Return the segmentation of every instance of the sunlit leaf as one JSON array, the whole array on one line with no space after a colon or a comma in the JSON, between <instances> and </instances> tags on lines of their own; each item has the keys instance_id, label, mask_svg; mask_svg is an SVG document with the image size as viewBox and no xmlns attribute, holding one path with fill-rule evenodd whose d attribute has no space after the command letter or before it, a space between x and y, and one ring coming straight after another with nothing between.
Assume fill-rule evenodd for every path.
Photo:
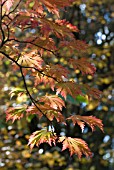
<instances>
[{"instance_id":1,"label":"sunlit leaf","mask_svg":"<svg viewBox=\"0 0 114 170\"><path fill-rule=\"evenodd\" d=\"M36 131L30 136L29 140L28 145L30 145L30 149L32 150L34 146L34 145L38 146L42 143L48 143L51 147L53 143L55 146L56 142L56 138L57 139L56 134L54 134L50 131L47 131L47 129L41 129L43 130Z\"/></svg>"},{"instance_id":2,"label":"sunlit leaf","mask_svg":"<svg viewBox=\"0 0 114 170\"><path fill-rule=\"evenodd\" d=\"M59 137L59 142L63 142L61 143L63 144L62 151L68 148L71 156L74 154L78 154L77 155L79 159L82 157L82 154L86 155L87 157L91 157L92 155L92 154L85 141L81 139L77 138L65 137Z\"/></svg>"},{"instance_id":3,"label":"sunlit leaf","mask_svg":"<svg viewBox=\"0 0 114 170\"><path fill-rule=\"evenodd\" d=\"M94 116L87 116L73 115L74 116L69 116L71 117L67 118L67 120L71 119L72 120L74 125L77 124L81 127L82 131L83 132L85 124L83 123L87 123L91 128L93 132L95 130L95 126L98 126L103 132L103 127L102 120L99 119Z\"/></svg>"}]
</instances>

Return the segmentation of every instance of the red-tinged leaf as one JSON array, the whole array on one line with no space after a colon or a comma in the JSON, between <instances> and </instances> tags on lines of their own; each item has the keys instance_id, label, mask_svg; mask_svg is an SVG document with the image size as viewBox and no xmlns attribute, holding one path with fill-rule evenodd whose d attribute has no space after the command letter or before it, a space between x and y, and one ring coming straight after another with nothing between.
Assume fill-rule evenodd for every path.
<instances>
[{"instance_id":1,"label":"red-tinged leaf","mask_svg":"<svg viewBox=\"0 0 114 170\"><path fill-rule=\"evenodd\" d=\"M88 45L83 41L74 39L70 41L60 41L59 48L61 49L62 48L63 50L63 47L68 48L66 49L70 50L70 52L75 51L79 51L77 52L83 53L87 52Z\"/></svg>"},{"instance_id":2,"label":"red-tinged leaf","mask_svg":"<svg viewBox=\"0 0 114 170\"><path fill-rule=\"evenodd\" d=\"M76 0L41 0L41 2L47 6L51 7L52 8L53 7L54 9L54 6L61 7L69 6Z\"/></svg>"},{"instance_id":3,"label":"red-tinged leaf","mask_svg":"<svg viewBox=\"0 0 114 170\"><path fill-rule=\"evenodd\" d=\"M47 131L47 129L41 129L43 130L36 131L30 136L29 140L28 145L30 145L30 149L32 150L34 146L34 145L38 146L42 143L48 143L51 147L53 143L55 146L56 142L57 137L55 133L54 135L51 131Z\"/></svg>"},{"instance_id":4,"label":"red-tinged leaf","mask_svg":"<svg viewBox=\"0 0 114 170\"><path fill-rule=\"evenodd\" d=\"M98 126L103 132L103 127L102 120L99 119L94 116L87 116L73 115L74 116L69 116L71 117L67 118L67 120L71 119L72 120L74 125L77 124L81 127L81 128L83 132L84 127L84 123L87 123L91 128L93 132L95 130L95 126Z\"/></svg>"},{"instance_id":5,"label":"red-tinged leaf","mask_svg":"<svg viewBox=\"0 0 114 170\"><path fill-rule=\"evenodd\" d=\"M59 94L61 94L66 100L67 94L69 94L74 98L76 98L77 95L83 95L81 89L79 85L74 82L72 82L68 81L68 82L57 83L56 86L57 90L56 91L57 96Z\"/></svg>"},{"instance_id":6,"label":"red-tinged leaf","mask_svg":"<svg viewBox=\"0 0 114 170\"><path fill-rule=\"evenodd\" d=\"M6 121L12 120L12 124L15 120L18 120L22 118L26 109L25 107L20 106L18 107L13 108L15 107L9 107L11 108L7 109L6 114Z\"/></svg>"},{"instance_id":7,"label":"red-tinged leaf","mask_svg":"<svg viewBox=\"0 0 114 170\"><path fill-rule=\"evenodd\" d=\"M37 106L32 105L34 106L29 106L26 111L28 114L28 115L33 114L37 114L40 120L43 115L36 107Z\"/></svg>"},{"instance_id":8,"label":"red-tinged leaf","mask_svg":"<svg viewBox=\"0 0 114 170\"><path fill-rule=\"evenodd\" d=\"M82 156L82 154L86 155L86 157L91 157L92 155L92 154L89 148L88 147L87 143L83 140L78 138L64 137L60 137L59 140L60 143L61 141L63 145L62 150L62 151L68 148L70 153L70 156L74 155L72 154L77 154L78 158L80 159Z\"/></svg>"},{"instance_id":9,"label":"red-tinged leaf","mask_svg":"<svg viewBox=\"0 0 114 170\"><path fill-rule=\"evenodd\" d=\"M40 13L40 17L43 13L44 11L44 9L41 3L42 2L40 2L36 0L35 1L31 0L28 0L26 1L26 5L29 9L30 7L31 2L32 4L32 6L30 12L32 13L36 13L37 15L37 17Z\"/></svg>"},{"instance_id":10,"label":"red-tinged leaf","mask_svg":"<svg viewBox=\"0 0 114 170\"><path fill-rule=\"evenodd\" d=\"M53 121L54 117L57 121L58 122L66 124L65 123L65 119L63 115L61 114L59 110L53 109L50 105L44 104L45 105L37 104L37 107L42 111L40 112L36 107L36 106L29 106L26 111L28 114L28 115L33 114L37 114L39 118L40 119L43 115L43 114L51 121Z\"/></svg>"},{"instance_id":11,"label":"red-tinged leaf","mask_svg":"<svg viewBox=\"0 0 114 170\"><path fill-rule=\"evenodd\" d=\"M54 79L47 76L43 75L39 73L38 72L35 76L35 82L34 80L35 86L36 86L40 84L40 83L44 83L45 86L48 85L50 86L53 91L54 91L55 84L55 80Z\"/></svg>"},{"instance_id":12,"label":"red-tinged leaf","mask_svg":"<svg viewBox=\"0 0 114 170\"><path fill-rule=\"evenodd\" d=\"M74 32L79 32L79 29L75 26L70 23L64 19L65 20L56 20L55 22L60 25L62 26L63 25L67 27L69 29Z\"/></svg>"},{"instance_id":13,"label":"red-tinged leaf","mask_svg":"<svg viewBox=\"0 0 114 170\"><path fill-rule=\"evenodd\" d=\"M54 117L57 121L58 122L66 124L65 123L65 119L63 115L58 111L54 110L47 110L47 112L45 112L46 117L51 121L53 121Z\"/></svg>"},{"instance_id":14,"label":"red-tinged leaf","mask_svg":"<svg viewBox=\"0 0 114 170\"><path fill-rule=\"evenodd\" d=\"M19 58L18 63L22 65L23 66L36 67L34 68L41 69L42 68L43 60L42 58L37 55L39 54L37 54L33 51L34 52L30 52L26 54L25 54Z\"/></svg>"},{"instance_id":15,"label":"red-tinged leaf","mask_svg":"<svg viewBox=\"0 0 114 170\"><path fill-rule=\"evenodd\" d=\"M92 97L99 100L101 98L102 92L99 90L95 88L91 88L89 85L85 84L83 84L82 88L86 94L87 94L89 98Z\"/></svg>"},{"instance_id":16,"label":"red-tinged leaf","mask_svg":"<svg viewBox=\"0 0 114 170\"><path fill-rule=\"evenodd\" d=\"M71 5L74 0L63 0L65 1L61 0L40 0L40 4L41 3L47 7L48 11L52 13L57 15L59 18L59 14L58 7L61 8L59 7L63 7Z\"/></svg>"},{"instance_id":17,"label":"red-tinged leaf","mask_svg":"<svg viewBox=\"0 0 114 170\"><path fill-rule=\"evenodd\" d=\"M45 96L41 97L39 101L44 103L48 105L52 108L57 109L55 110L59 109L62 110L63 105L65 108L65 103L64 102L61 98L56 95L50 95L46 94Z\"/></svg>"},{"instance_id":18,"label":"red-tinged leaf","mask_svg":"<svg viewBox=\"0 0 114 170\"><path fill-rule=\"evenodd\" d=\"M96 70L96 69L86 58L82 58L80 59L70 59L70 64L72 64L73 68L76 69L78 68L82 73L83 75L86 74L94 75L94 74Z\"/></svg>"},{"instance_id":19,"label":"red-tinged leaf","mask_svg":"<svg viewBox=\"0 0 114 170\"><path fill-rule=\"evenodd\" d=\"M47 66L43 68L44 72L47 76L51 76L53 78L57 79L58 81L62 81L63 79L63 75L66 79L68 76L69 71L64 67L58 64L56 65L49 64L51 65L47 65Z\"/></svg>"},{"instance_id":20,"label":"red-tinged leaf","mask_svg":"<svg viewBox=\"0 0 114 170\"><path fill-rule=\"evenodd\" d=\"M56 48L55 43L53 39L48 37L47 34L48 36L48 32L46 32L46 28L44 31L45 31L45 35L44 37L40 37L35 40L34 43L35 44L39 46L39 48L40 50L40 47L45 48L50 50L51 48L52 50L53 51L57 50L57 46ZM44 33L44 32L43 32L43 33Z\"/></svg>"},{"instance_id":21,"label":"red-tinged leaf","mask_svg":"<svg viewBox=\"0 0 114 170\"><path fill-rule=\"evenodd\" d=\"M71 30L75 30L74 31L76 30L76 28L74 25L75 29L73 28L74 27L70 25L70 27L68 24L64 25L60 24L60 19L58 24L58 20L54 22L54 21L49 20L45 18L41 18L40 21L42 26L41 27L41 31L44 36L47 35L48 35L47 37L51 34L53 34L57 36L59 38L69 37L69 38L74 40L74 36ZM61 22L63 21L62 19Z\"/></svg>"}]
</instances>

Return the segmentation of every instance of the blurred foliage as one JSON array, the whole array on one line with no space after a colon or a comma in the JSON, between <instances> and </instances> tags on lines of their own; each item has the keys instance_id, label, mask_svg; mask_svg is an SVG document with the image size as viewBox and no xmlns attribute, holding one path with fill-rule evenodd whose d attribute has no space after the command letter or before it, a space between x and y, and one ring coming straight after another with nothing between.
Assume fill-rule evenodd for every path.
<instances>
[{"instance_id":1,"label":"blurred foliage","mask_svg":"<svg viewBox=\"0 0 114 170\"><path fill-rule=\"evenodd\" d=\"M84 83L89 81L89 84L98 88L103 92L101 102L93 101L88 103L86 98L80 98L80 96L74 100L69 96L67 100L71 102L67 104L68 110L63 110L63 114L67 115L69 113L79 113L82 115L90 115L91 111L92 114L103 120L104 126L104 133L98 130L92 133L89 127L85 127L83 134L78 126L74 127L70 121L67 127L62 125L58 126L55 126L58 134L70 136L81 137L86 140L93 153L93 159L87 159L84 157L80 160L78 160L77 156L70 157L67 151L61 152L61 145L51 148L46 144L42 144L39 148L35 148L31 154L27 144L30 133L44 126L43 120L39 123L38 119L34 116L35 117L28 117L28 119L23 118L22 120L16 121L12 126L11 122L5 123L5 111L9 106L18 104L22 102L22 98L17 97L13 96L11 100L9 94L11 90L15 87L23 87L23 83L20 74L9 69L11 64L8 60L4 59L3 61L0 61L0 79L1 77L0 86L1 90L0 101L0 117L1 115L0 124L0 146L1 150L0 159L0 166L1 170L12 170L19 169L17 170L25 169L30 170L34 169L50 170L48 169L60 170L64 169L65 170L114 170L114 99L114 46L113 35L114 37L113 29L114 5L112 0L95 1L91 0L79 0L78 5L74 3L74 6L66 8L67 14L62 12L60 17L68 19L72 24L77 25L80 30L80 34L74 33L77 39L84 40L88 42L90 46L88 52L93 64L95 64L97 71L94 77L90 76L90 75L82 77L78 69L73 73L71 78L74 79L80 83ZM61 57L60 59L56 58L53 59L53 62L57 63L61 63L67 66L65 59ZM50 90L42 85L39 91L43 93L43 90ZM27 101L29 105L30 102L26 95L23 98L23 102ZM31 87L32 83L29 79L28 82L28 86ZM61 53L65 52L65 56L70 55L63 50Z\"/></svg>"}]
</instances>

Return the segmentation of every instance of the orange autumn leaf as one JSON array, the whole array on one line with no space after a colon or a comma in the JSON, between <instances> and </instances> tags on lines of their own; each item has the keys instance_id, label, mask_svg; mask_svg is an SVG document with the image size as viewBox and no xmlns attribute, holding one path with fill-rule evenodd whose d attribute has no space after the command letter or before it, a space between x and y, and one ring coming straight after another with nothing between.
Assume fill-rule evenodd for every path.
<instances>
[{"instance_id":1,"label":"orange autumn leaf","mask_svg":"<svg viewBox=\"0 0 114 170\"><path fill-rule=\"evenodd\" d=\"M103 127L102 120L99 119L94 116L83 116L77 115L73 115L68 118L66 119L68 120L72 120L73 124L76 125L77 124L81 127L82 131L83 132L85 124L86 122L91 128L93 132L95 130L95 126L98 126L103 132Z\"/></svg>"},{"instance_id":2,"label":"orange autumn leaf","mask_svg":"<svg viewBox=\"0 0 114 170\"><path fill-rule=\"evenodd\" d=\"M94 75L94 74L96 70L95 66L90 63L86 58L83 58L79 59L70 59L70 64L72 64L73 68L76 69L78 68L82 73L83 75L86 74Z\"/></svg>"},{"instance_id":3,"label":"orange autumn leaf","mask_svg":"<svg viewBox=\"0 0 114 170\"><path fill-rule=\"evenodd\" d=\"M86 157L91 157L92 155L92 154L89 148L88 147L87 143L83 140L78 138L64 137L59 137L59 142L62 142L63 145L62 150L63 151L68 148L70 153L70 157L71 156L74 154L76 154L80 160L81 156L82 158L82 154L86 155Z\"/></svg>"},{"instance_id":4,"label":"orange autumn leaf","mask_svg":"<svg viewBox=\"0 0 114 170\"><path fill-rule=\"evenodd\" d=\"M38 148L40 144L43 143L48 143L51 147L53 143L55 146L56 142L57 137L55 133L54 135L51 131L47 131L47 129L43 129L38 131L32 132L34 133L30 136L29 140L28 145L30 145L30 149L32 150L35 145L36 145Z\"/></svg>"},{"instance_id":5,"label":"orange autumn leaf","mask_svg":"<svg viewBox=\"0 0 114 170\"><path fill-rule=\"evenodd\" d=\"M16 107L9 107L6 112L6 121L12 120L12 124L15 120L17 120L21 119L24 115L26 109L27 108L22 106L18 106Z\"/></svg>"},{"instance_id":6,"label":"orange autumn leaf","mask_svg":"<svg viewBox=\"0 0 114 170\"><path fill-rule=\"evenodd\" d=\"M64 102L61 98L56 95L50 95L46 94L45 96L41 97L39 101L44 103L48 105L51 105L49 106L57 110L58 109L62 110L63 107L65 107L65 103Z\"/></svg>"},{"instance_id":7,"label":"orange autumn leaf","mask_svg":"<svg viewBox=\"0 0 114 170\"><path fill-rule=\"evenodd\" d=\"M57 96L59 94L61 94L66 100L67 94L69 94L74 98L76 98L77 95L83 95L81 89L81 87L77 84L74 82L66 81L68 82L61 82L56 84L56 90L57 88L56 92Z\"/></svg>"}]
</instances>

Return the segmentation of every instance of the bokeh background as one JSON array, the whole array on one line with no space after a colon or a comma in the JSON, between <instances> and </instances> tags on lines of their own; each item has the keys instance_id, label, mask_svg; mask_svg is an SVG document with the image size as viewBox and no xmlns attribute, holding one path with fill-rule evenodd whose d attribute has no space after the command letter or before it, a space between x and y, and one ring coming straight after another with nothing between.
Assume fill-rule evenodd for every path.
<instances>
[{"instance_id":1,"label":"bokeh background","mask_svg":"<svg viewBox=\"0 0 114 170\"><path fill-rule=\"evenodd\" d=\"M94 77L90 76L90 75L82 77L79 70L77 70L71 75L71 79L75 79L78 83L87 83L92 86L97 88L103 92L101 101L99 102L94 100L88 103L88 102L85 98L77 97L75 101L69 96L67 100L70 102L67 105L67 110L63 110L63 114L68 115L75 112L75 113L85 115L93 115L103 120L104 128L104 134L98 129L92 133L90 128L86 126L83 134L78 126L74 127L70 121L67 127L62 125L57 126L55 121L55 127L58 134L76 137L80 137L85 140L88 144L93 153L93 158L91 159L83 157L80 161L76 156L70 157L68 150L61 152L61 146L50 147L46 144L42 144L39 148L35 148L31 153L27 144L30 133L46 125L43 120L39 122L38 118L33 116L17 121L13 124L10 121L6 124L5 115L5 110L11 105L15 106L17 102L26 101L26 96L11 99L9 94L13 87L24 86L19 72L13 73L11 67L10 61L6 60L0 61L0 132L0 170L70 170L114 170L114 41L113 39L114 35L113 28L114 24L113 20L114 14L114 7L113 0L105 0L101 1L97 0L78 0L74 5L70 7L65 9L65 12L61 11L61 17L71 22L72 24L77 25L80 30L80 34L74 33L76 39L85 40L89 45L88 56L92 61L95 65L97 69L96 73ZM67 66L65 59L61 57L60 59L56 58L52 61L55 63L61 63L66 66ZM49 88L42 85L41 84L40 89L41 92L45 91L49 91ZM67 57L69 54L64 49L60 53L64 53ZM32 82L28 79L28 85L32 87ZM31 102L27 100L28 104ZM18 34L17 36L23 36Z\"/></svg>"}]
</instances>

